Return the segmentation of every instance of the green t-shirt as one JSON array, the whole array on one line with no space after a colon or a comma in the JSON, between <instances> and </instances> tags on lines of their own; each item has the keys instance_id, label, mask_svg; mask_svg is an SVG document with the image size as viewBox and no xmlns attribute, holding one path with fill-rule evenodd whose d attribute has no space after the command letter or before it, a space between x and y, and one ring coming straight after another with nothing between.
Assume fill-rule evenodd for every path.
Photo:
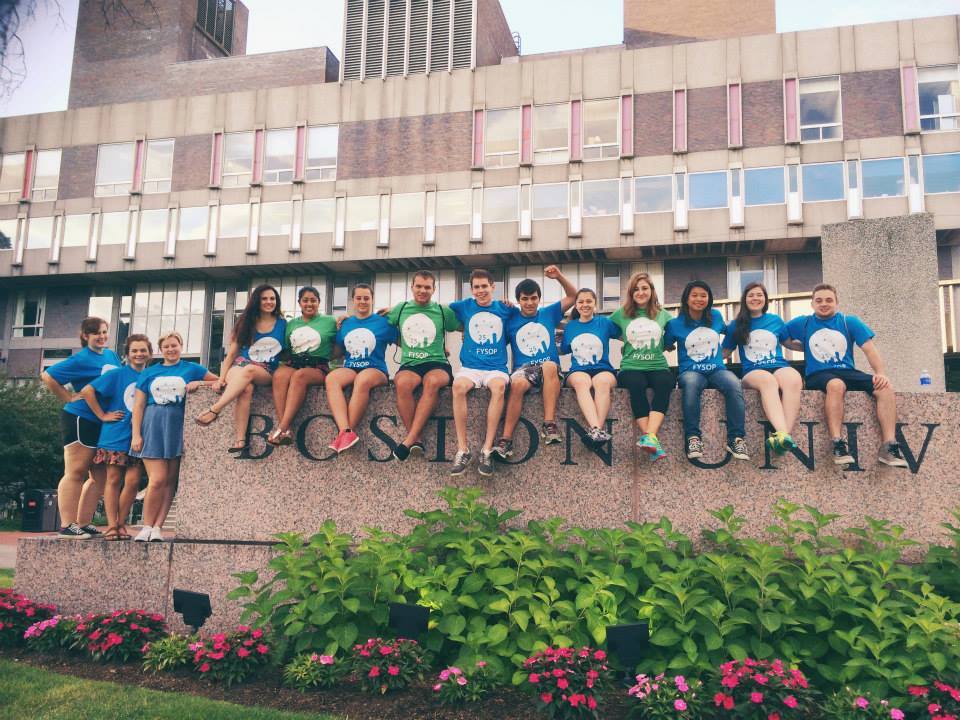
<instances>
[{"instance_id":1,"label":"green t-shirt","mask_svg":"<svg viewBox=\"0 0 960 720\"><path fill-rule=\"evenodd\" d=\"M447 362L445 350L445 331L453 331L460 328L460 323L450 308L431 301L427 306L421 306L412 300L400 303L393 307L387 315L388 322L399 329L401 353L401 365L414 365L430 362Z\"/></svg>"},{"instance_id":2,"label":"green t-shirt","mask_svg":"<svg viewBox=\"0 0 960 720\"><path fill-rule=\"evenodd\" d=\"M638 310L636 318L628 318L624 313L623 308L619 308L609 318L621 328L621 337L624 343L621 365L621 370L645 370L668 369L668 363L663 354L663 343L664 327L673 317L668 311L661 309L655 320L651 320L644 310Z\"/></svg>"},{"instance_id":3,"label":"green t-shirt","mask_svg":"<svg viewBox=\"0 0 960 720\"><path fill-rule=\"evenodd\" d=\"M301 316L287 322L286 328L285 345L292 355L302 355L329 360L334 347L334 342L337 332L336 319L328 315L319 314L309 321L304 320Z\"/></svg>"}]
</instances>

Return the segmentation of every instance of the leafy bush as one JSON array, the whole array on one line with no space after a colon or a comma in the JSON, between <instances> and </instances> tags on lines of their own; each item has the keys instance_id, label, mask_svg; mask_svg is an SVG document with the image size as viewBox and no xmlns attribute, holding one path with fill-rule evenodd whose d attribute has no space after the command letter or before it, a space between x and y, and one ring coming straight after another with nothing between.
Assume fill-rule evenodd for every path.
<instances>
[{"instance_id":1,"label":"leafy bush","mask_svg":"<svg viewBox=\"0 0 960 720\"><path fill-rule=\"evenodd\" d=\"M37 603L9 588L0 588L0 647L8 647L23 644L25 631L34 623L51 618L56 612L56 607L52 605Z\"/></svg>"},{"instance_id":2,"label":"leafy bush","mask_svg":"<svg viewBox=\"0 0 960 720\"><path fill-rule=\"evenodd\" d=\"M787 720L807 717L812 709L813 703L807 679L798 669L787 669L779 659L768 662L746 658L741 661L730 661L721 665L717 691L713 697L716 717L730 717L739 720Z\"/></svg>"},{"instance_id":3,"label":"leafy bush","mask_svg":"<svg viewBox=\"0 0 960 720\"><path fill-rule=\"evenodd\" d=\"M495 687L497 679L485 661L477 661L474 667L470 672L466 672L455 666L447 667L438 674L437 683L432 687L439 702L445 705L454 705L479 701Z\"/></svg>"},{"instance_id":4,"label":"leafy bush","mask_svg":"<svg viewBox=\"0 0 960 720\"><path fill-rule=\"evenodd\" d=\"M642 674L636 677L636 684L628 690L628 695L637 700L631 707L631 716L645 720L698 720L703 717L705 708L705 696L701 680L689 680L679 675L667 679L663 673L652 678Z\"/></svg>"},{"instance_id":5,"label":"leafy bush","mask_svg":"<svg viewBox=\"0 0 960 720\"><path fill-rule=\"evenodd\" d=\"M832 720L903 720L907 716L896 704L884 699L877 699L869 692L863 693L848 687L828 697L824 707L827 716Z\"/></svg>"},{"instance_id":6,"label":"leafy bush","mask_svg":"<svg viewBox=\"0 0 960 720\"><path fill-rule=\"evenodd\" d=\"M351 664L353 671L359 679L363 690L371 693L384 694L391 690L403 689L407 687L417 678L422 678L424 667L424 650L416 641L407 639L385 640L378 638L370 638L365 643L354 645L351 655Z\"/></svg>"},{"instance_id":7,"label":"leafy bush","mask_svg":"<svg viewBox=\"0 0 960 720\"><path fill-rule=\"evenodd\" d=\"M103 661L116 661L125 662L134 657L142 657L146 645L166 635L167 629L163 615L137 610L118 610L105 614L89 614L78 620L75 632L75 647L86 649L92 658Z\"/></svg>"},{"instance_id":8,"label":"leafy bush","mask_svg":"<svg viewBox=\"0 0 960 720\"><path fill-rule=\"evenodd\" d=\"M335 657L330 655L319 655L315 653L304 653L294 658L284 669L284 683L303 692L309 689L334 687L345 676L347 669L343 662L338 663Z\"/></svg>"},{"instance_id":9,"label":"leafy bush","mask_svg":"<svg viewBox=\"0 0 960 720\"><path fill-rule=\"evenodd\" d=\"M175 634L171 634L146 644L143 648L143 671L155 673L167 672L185 667L190 664L192 656L190 645L197 640L193 637Z\"/></svg>"},{"instance_id":10,"label":"leafy bush","mask_svg":"<svg viewBox=\"0 0 960 720\"><path fill-rule=\"evenodd\" d=\"M227 687L244 681L266 663L271 650L262 630L239 625L237 630L229 634L213 634L209 640L199 639L188 646L193 655L192 661L195 670L211 681L224 683Z\"/></svg>"},{"instance_id":11,"label":"leafy bush","mask_svg":"<svg viewBox=\"0 0 960 720\"><path fill-rule=\"evenodd\" d=\"M73 647L77 639L76 629L81 616L69 616L55 615L49 618L39 621L29 626L23 636L25 643L30 649L41 652L55 652Z\"/></svg>"},{"instance_id":12,"label":"leafy bush","mask_svg":"<svg viewBox=\"0 0 960 720\"><path fill-rule=\"evenodd\" d=\"M536 695L538 708L552 718L596 718L598 705L597 695L609 680L610 673L604 651L584 647L577 650L569 647L559 648L549 647L525 660L522 673L526 673L526 688Z\"/></svg>"},{"instance_id":13,"label":"leafy bush","mask_svg":"<svg viewBox=\"0 0 960 720\"><path fill-rule=\"evenodd\" d=\"M56 488L63 470L62 448L60 441L59 416L62 403L39 383L17 384L9 381L4 373L0 373L0 428L0 437L5 438L0 448L0 466L5 470L0 476L0 508L12 500L19 504L20 493L27 489Z\"/></svg>"}]
</instances>

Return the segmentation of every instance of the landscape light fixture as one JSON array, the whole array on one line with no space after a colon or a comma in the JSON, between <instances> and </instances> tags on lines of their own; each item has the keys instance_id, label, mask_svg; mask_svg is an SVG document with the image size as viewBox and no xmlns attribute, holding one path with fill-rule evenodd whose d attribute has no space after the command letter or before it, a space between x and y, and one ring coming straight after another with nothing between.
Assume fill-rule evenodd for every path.
<instances>
[{"instance_id":1,"label":"landscape light fixture","mask_svg":"<svg viewBox=\"0 0 960 720\"><path fill-rule=\"evenodd\" d=\"M388 626L400 638L417 639L428 630L429 609L422 606L395 602L389 604L389 615Z\"/></svg>"},{"instance_id":2,"label":"landscape light fixture","mask_svg":"<svg viewBox=\"0 0 960 720\"><path fill-rule=\"evenodd\" d=\"M194 633L198 633L200 628L204 625L205 621L212 613L209 595L202 593L179 589L173 589L174 612L182 615L184 624L192 628Z\"/></svg>"},{"instance_id":3,"label":"landscape light fixture","mask_svg":"<svg viewBox=\"0 0 960 720\"><path fill-rule=\"evenodd\" d=\"M607 638L606 643L608 651L611 655L615 655L624 669L625 675L624 679L632 685L634 680L634 672L643 657L643 651L649 644L648 624L644 622L609 626L606 631Z\"/></svg>"}]
</instances>

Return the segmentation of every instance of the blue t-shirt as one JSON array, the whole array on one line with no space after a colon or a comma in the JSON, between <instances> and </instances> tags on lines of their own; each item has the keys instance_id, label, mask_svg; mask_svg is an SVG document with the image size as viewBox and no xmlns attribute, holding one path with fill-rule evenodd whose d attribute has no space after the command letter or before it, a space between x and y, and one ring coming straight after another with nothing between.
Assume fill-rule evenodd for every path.
<instances>
[{"instance_id":1,"label":"blue t-shirt","mask_svg":"<svg viewBox=\"0 0 960 720\"><path fill-rule=\"evenodd\" d=\"M776 369L789 366L783 355L780 341L785 324L781 317L772 313L765 313L759 317L751 317L749 338L747 344L737 344L734 339L736 324L735 320L728 324L722 346L726 350L737 349L744 375L756 369Z\"/></svg>"},{"instance_id":2,"label":"blue t-shirt","mask_svg":"<svg viewBox=\"0 0 960 720\"><path fill-rule=\"evenodd\" d=\"M145 393L147 397L147 405L177 405L181 406L185 404L187 384L194 381L202 380L206 375L208 370L200 364L189 361L181 360L173 365L156 364L148 368L141 374L137 383L137 389Z\"/></svg>"},{"instance_id":3,"label":"blue t-shirt","mask_svg":"<svg viewBox=\"0 0 960 720\"><path fill-rule=\"evenodd\" d=\"M124 366L107 373L93 380L90 385L95 389L98 401L105 413L119 410L125 413L120 421L102 423L98 444L99 448L120 452L129 452L132 432L132 414L134 403L136 386L141 374L129 366Z\"/></svg>"},{"instance_id":4,"label":"blue t-shirt","mask_svg":"<svg viewBox=\"0 0 960 720\"><path fill-rule=\"evenodd\" d=\"M549 360L559 364L559 357L555 339L555 331L563 316L562 300L547 306L539 308L533 317L524 316L518 307L512 308L507 327L507 332L510 342L514 369L530 364L537 365Z\"/></svg>"},{"instance_id":5,"label":"blue t-shirt","mask_svg":"<svg viewBox=\"0 0 960 720\"><path fill-rule=\"evenodd\" d=\"M507 343L505 330L506 322L511 314L511 308L497 300L486 306L480 306L474 298L453 302L449 306L463 326L463 342L460 353L461 365L466 368L478 370L507 372Z\"/></svg>"},{"instance_id":6,"label":"blue t-shirt","mask_svg":"<svg viewBox=\"0 0 960 720\"><path fill-rule=\"evenodd\" d=\"M70 384L77 393L94 379L110 371L120 367L122 363L118 355L112 349L104 349L102 353L95 352L88 347L84 347L78 352L47 369L46 372L61 385ZM79 399L67 403L63 409L70 413L96 422L100 422L83 399Z\"/></svg>"},{"instance_id":7,"label":"blue t-shirt","mask_svg":"<svg viewBox=\"0 0 960 720\"><path fill-rule=\"evenodd\" d=\"M855 315L846 316L838 312L825 321L814 315L801 316L793 319L785 326L783 338L789 338L803 342L805 355L805 375L809 376L820 371L834 369L854 369L853 344L861 346L874 337L873 331Z\"/></svg>"},{"instance_id":8,"label":"blue t-shirt","mask_svg":"<svg viewBox=\"0 0 960 720\"><path fill-rule=\"evenodd\" d=\"M367 368L378 369L386 375L388 371L385 360L386 347L390 344L396 344L398 337L397 328L390 324L384 316L373 314L363 319L352 316L345 319L336 335L336 344L344 349L344 367L358 371Z\"/></svg>"},{"instance_id":9,"label":"blue t-shirt","mask_svg":"<svg viewBox=\"0 0 960 720\"><path fill-rule=\"evenodd\" d=\"M678 363L680 372L691 371L708 374L725 367L723 361L720 335L726 331L722 313L712 308L709 325L699 323L689 324L684 316L679 316L669 321L665 329L664 348L676 343L678 350Z\"/></svg>"},{"instance_id":10,"label":"blue t-shirt","mask_svg":"<svg viewBox=\"0 0 960 720\"><path fill-rule=\"evenodd\" d=\"M595 315L590 321L585 322L579 319L572 319L565 327L560 352L564 354L571 353L571 365L570 372L581 370L607 370L612 372L614 369L609 359L609 340L621 337L621 329L606 316Z\"/></svg>"},{"instance_id":11,"label":"blue t-shirt","mask_svg":"<svg viewBox=\"0 0 960 720\"><path fill-rule=\"evenodd\" d=\"M278 316L272 329L265 334L254 330L253 341L249 346L243 346L240 350L240 356L249 360L267 364L272 371L278 366L280 354L284 347L286 328L286 320Z\"/></svg>"}]
</instances>

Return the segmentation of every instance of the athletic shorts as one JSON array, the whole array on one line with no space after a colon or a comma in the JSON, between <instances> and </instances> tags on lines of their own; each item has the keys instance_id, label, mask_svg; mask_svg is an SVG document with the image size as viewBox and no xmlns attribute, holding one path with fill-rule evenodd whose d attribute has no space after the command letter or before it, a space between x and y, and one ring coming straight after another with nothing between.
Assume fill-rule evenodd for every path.
<instances>
[{"instance_id":1,"label":"athletic shorts","mask_svg":"<svg viewBox=\"0 0 960 720\"><path fill-rule=\"evenodd\" d=\"M248 365L253 365L262 368L272 375L276 371L276 366L272 366L268 363L255 361L245 357L236 357L233 362L233 367L244 367Z\"/></svg>"},{"instance_id":2,"label":"athletic shorts","mask_svg":"<svg viewBox=\"0 0 960 720\"><path fill-rule=\"evenodd\" d=\"M473 382L475 388L488 388L492 380L501 379L505 384L509 383L509 376L506 372L499 370L483 370L461 367L455 374L454 379L466 378Z\"/></svg>"},{"instance_id":3,"label":"athletic shorts","mask_svg":"<svg viewBox=\"0 0 960 720\"><path fill-rule=\"evenodd\" d=\"M782 365L784 366L772 367L756 367L752 369L748 372L743 372L743 377L745 377L752 372L759 371L766 372L770 374L775 374L777 371L786 367L791 367L788 365Z\"/></svg>"},{"instance_id":4,"label":"athletic shorts","mask_svg":"<svg viewBox=\"0 0 960 720\"><path fill-rule=\"evenodd\" d=\"M306 355L292 355L289 361L289 366L293 369L316 369L321 371L325 375L329 373L328 359Z\"/></svg>"},{"instance_id":5,"label":"athletic shorts","mask_svg":"<svg viewBox=\"0 0 960 720\"><path fill-rule=\"evenodd\" d=\"M531 391L541 389L543 384L543 367L544 363L530 363L515 369L511 375L511 379L521 379L525 380L529 383ZM563 382L563 374L558 368L558 375L562 385Z\"/></svg>"},{"instance_id":6,"label":"athletic shorts","mask_svg":"<svg viewBox=\"0 0 960 720\"><path fill-rule=\"evenodd\" d=\"M101 427L101 423L62 410L60 416L62 442L63 448L78 442L89 449L96 449L99 438Z\"/></svg>"},{"instance_id":7,"label":"athletic shorts","mask_svg":"<svg viewBox=\"0 0 960 720\"><path fill-rule=\"evenodd\" d=\"M125 467L142 465L141 459L121 451L115 451L102 448L98 448L93 460L93 464L98 465L113 465Z\"/></svg>"},{"instance_id":8,"label":"athletic shorts","mask_svg":"<svg viewBox=\"0 0 960 720\"><path fill-rule=\"evenodd\" d=\"M865 392L872 395L874 391L873 380L873 375L854 369L839 368L820 371L808 376L805 381L806 390L817 390L825 392L828 382L833 379L839 379L844 382L847 390Z\"/></svg>"},{"instance_id":9,"label":"athletic shorts","mask_svg":"<svg viewBox=\"0 0 960 720\"><path fill-rule=\"evenodd\" d=\"M582 373L586 374L592 378L602 373L609 373L615 377L617 376L615 371L603 368L594 368L592 369L582 369L572 370L567 374L564 382L568 385L570 377L577 373Z\"/></svg>"},{"instance_id":10,"label":"athletic shorts","mask_svg":"<svg viewBox=\"0 0 960 720\"><path fill-rule=\"evenodd\" d=\"M430 371L439 369L445 371L448 377L448 384L452 383L453 377L452 369L449 363L433 361L421 363L402 365L399 367L398 372L403 371L413 372L422 378Z\"/></svg>"}]
</instances>

